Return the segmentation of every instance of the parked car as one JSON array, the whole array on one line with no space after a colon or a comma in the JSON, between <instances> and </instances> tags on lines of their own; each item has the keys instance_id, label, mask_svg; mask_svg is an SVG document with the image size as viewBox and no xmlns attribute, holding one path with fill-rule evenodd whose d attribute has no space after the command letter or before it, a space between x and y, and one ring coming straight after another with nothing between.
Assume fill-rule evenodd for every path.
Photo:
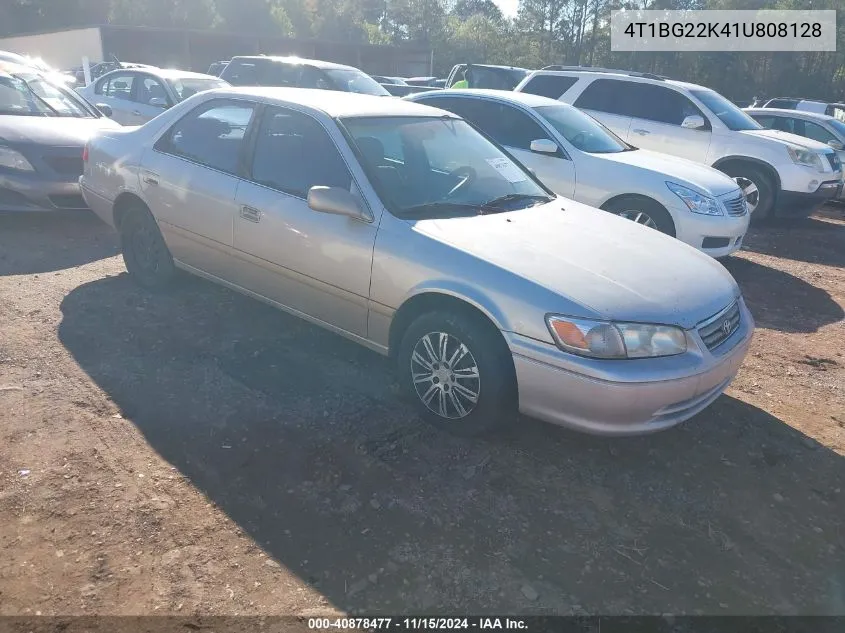
<instances>
[{"instance_id":1,"label":"parked car","mask_svg":"<svg viewBox=\"0 0 845 633\"><path fill-rule=\"evenodd\" d=\"M59 71L51 67L42 60L7 51L0 51L0 62L6 62L35 69L46 76L51 81L71 88L75 86L76 82L76 78L71 74Z\"/></svg>"},{"instance_id":2,"label":"parked car","mask_svg":"<svg viewBox=\"0 0 845 633\"><path fill-rule=\"evenodd\" d=\"M403 387L426 418L446 429L470 435L512 420L515 411L585 431L614 435L648 433L672 426L702 410L724 390L740 367L755 327L735 281L721 265L697 250L655 231L573 201L558 198L496 144L450 113L407 101L313 90L239 90L209 91L180 104L143 127L104 133L90 141L82 187L93 210L119 232L126 267L141 285L158 289L167 284L177 267L242 291L394 358Z\"/></svg>"},{"instance_id":3,"label":"parked car","mask_svg":"<svg viewBox=\"0 0 845 633\"><path fill-rule=\"evenodd\" d=\"M387 84L392 85L408 86L409 84L402 78L398 77L375 75L370 76L379 83L383 85Z\"/></svg>"},{"instance_id":4,"label":"parked car","mask_svg":"<svg viewBox=\"0 0 845 633\"><path fill-rule=\"evenodd\" d=\"M212 76L219 77L222 72L228 64L230 62L227 60L212 63L208 69L207 74Z\"/></svg>"},{"instance_id":5,"label":"parked car","mask_svg":"<svg viewBox=\"0 0 845 633\"><path fill-rule=\"evenodd\" d=\"M155 66L140 63L126 62L122 62L113 56L111 60L97 63L89 66L89 70L91 79L93 81L109 72L120 69L155 69ZM83 66L76 66L67 72L75 77L77 86L82 87L86 87L86 82L84 70Z\"/></svg>"},{"instance_id":6,"label":"parked car","mask_svg":"<svg viewBox=\"0 0 845 633\"><path fill-rule=\"evenodd\" d=\"M836 151L841 163L845 161L845 122L832 116L813 112L797 110L785 110L768 108L749 108L745 110L753 119L767 129L775 129L815 140L827 144ZM845 187L839 194L839 201L845 200Z\"/></svg>"},{"instance_id":7,"label":"parked car","mask_svg":"<svg viewBox=\"0 0 845 633\"><path fill-rule=\"evenodd\" d=\"M122 125L142 125L165 110L199 92L228 86L229 84L222 79L208 75L177 70L150 69L129 69L112 71L84 88L79 88L77 92Z\"/></svg>"},{"instance_id":8,"label":"parked car","mask_svg":"<svg viewBox=\"0 0 845 633\"><path fill-rule=\"evenodd\" d=\"M830 103L818 101L795 98L775 98L767 101L762 107L767 108L795 110L825 114L833 117L841 121L845 122L845 104L841 103Z\"/></svg>"},{"instance_id":9,"label":"parked car","mask_svg":"<svg viewBox=\"0 0 845 633\"><path fill-rule=\"evenodd\" d=\"M431 87L437 87L437 82L440 81L436 77L430 76L423 76L417 77L406 78L405 81L408 85L416 86Z\"/></svg>"},{"instance_id":10,"label":"parked car","mask_svg":"<svg viewBox=\"0 0 845 633\"><path fill-rule=\"evenodd\" d=\"M466 78L469 88L508 90L513 90L531 71L524 68L483 64L456 64L451 70L445 82L445 87L453 87L458 82Z\"/></svg>"},{"instance_id":11,"label":"parked car","mask_svg":"<svg viewBox=\"0 0 845 633\"><path fill-rule=\"evenodd\" d=\"M85 142L93 131L119 127L62 84L53 82L44 74L32 68L0 61L0 211L9 212L50 211L87 208L80 192L78 180L83 170L83 150Z\"/></svg>"},{"instance_id":12,"label":"parked car","mask_svg":"<svg viewBox=\"0 0 845 633\"><path fill-rule=\"evenodd\" d=\"M716 92L707 88L654 75L616 70L557 66L532 73L515 90L555 98L584 110L602 122L621 138L632 145L700 162L714 167L736 179L745 192L752 223L775 215L804 217L827 201L837 196L841 185L841 164L835 152L824 144L794 135L764 129L743 111Z\"/></svg>"},{"instance_id":13,"label":"parked car","mask_svg":"<svg viewBox=\"0 0 845 633\"><path fill-rule=\"evenodd\" d=\"M297 87L360 93L381 96L390 96L389 92L372 78L356 68L324 61L289 57L251 56L253 57L234 57L221 74L221 78L235 86L254 86Z\"/></svg>"},{"instance_id":14,"label":"parked car","mask_svg":"<svg viewBox=\"0 0 845 633\"><path fill-rule=\"evenodd\" d=\"M555 100L526 93L480 90L450 90L411 95L407 99L453 112L468 121L507 149L517 160L530 169L550 188L558 194L616 214L673 236L715 257L726 256L739 249L749 221L745 199L736 182L721 172L698 163L635 148L623 141L594 119L573 107Z\"/></svg>"}]
</instances>

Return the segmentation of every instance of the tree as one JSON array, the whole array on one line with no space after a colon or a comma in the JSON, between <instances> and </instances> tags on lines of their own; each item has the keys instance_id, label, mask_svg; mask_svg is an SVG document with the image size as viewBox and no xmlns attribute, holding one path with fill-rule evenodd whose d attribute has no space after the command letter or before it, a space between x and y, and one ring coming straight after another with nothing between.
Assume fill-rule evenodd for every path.
<instances>
[{"instance_id":1,"label":"tree","mask_svg":"<svg viewBox=\"0 0 845 633\"><path fill-rule=\"evenodd\" d=\"M496 4L490 0L458 0L449 13L453 16L457 17L463 20L467 20L474 16L479 15L493 22L501 22L503 18L502 12Z\"/></svg>"}]
</instances>

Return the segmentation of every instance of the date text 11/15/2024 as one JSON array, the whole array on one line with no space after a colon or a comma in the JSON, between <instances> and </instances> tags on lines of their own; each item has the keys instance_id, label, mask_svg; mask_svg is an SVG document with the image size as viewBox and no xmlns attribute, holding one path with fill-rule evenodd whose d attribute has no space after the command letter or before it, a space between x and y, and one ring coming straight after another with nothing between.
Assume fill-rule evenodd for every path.
<instances>
[{"instance_id":1,"label":"date text 11/15/2024","mask_svg":"<svg viewBox=\"0 0 845 633\"><path fill-rule=\"evenodd\" d=\"M420 630L476 629L481 630L526 630L527 626L524 620L519 618L477 617L471 618L461 617L453 618L431 617L403 617L399 618L383 617L345 617L341 618L308 618L308 628L315 630L329 630L333 629L366 631L371 630L401 630L405 631Z\"/></svg>"}]
</instances>

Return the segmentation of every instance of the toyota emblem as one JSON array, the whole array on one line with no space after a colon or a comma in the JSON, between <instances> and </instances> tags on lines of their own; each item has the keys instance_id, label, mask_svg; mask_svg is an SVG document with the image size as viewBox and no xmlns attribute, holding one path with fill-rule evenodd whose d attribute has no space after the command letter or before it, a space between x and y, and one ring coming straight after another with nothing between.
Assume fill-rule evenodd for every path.
<instances>
[{"instance_id":1,"label":"toyota emblem","mask_svg":"<svg viewBox=\"0 0 845 633\"><path fill-rule=\"evenodd\" d=\"M731 330L731 324L730 320L725 320L722 325L722 329L724 333L726 336L730 334Z\"/></svg>"}]
</instances>

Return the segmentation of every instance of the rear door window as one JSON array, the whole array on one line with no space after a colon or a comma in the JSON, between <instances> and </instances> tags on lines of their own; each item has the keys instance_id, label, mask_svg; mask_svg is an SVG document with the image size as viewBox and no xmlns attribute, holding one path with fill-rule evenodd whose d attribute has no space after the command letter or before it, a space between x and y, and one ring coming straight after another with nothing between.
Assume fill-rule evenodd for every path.
<instances>
[{"instance_id":1,"label":"rear door window","mask_svg":"<svg viewBox=\"0 0 845 633\"><path fill-rule=\"evenodd\" d=\"M618 80L598 78L592 81L575 101L573 105L579 108L626 116L634 116L629 105L635 97L632 83Z\"/></svg>"},{"instance_id":2,"label":"rear door window","mask_svg":"<svg viewBox=\"0 0 845 633\"><path fill-rule=\"evenodd\" d=\"M557 100L573 85L578 81L576 77L552 75L536 75L529 80L520 91L550 98Z\"/></svg>"},{"instance_id":3,"label":"rear door window","mask_svg":"<svg viewBox=\"0 0 845 633\"><path fill-rule=\"evenodd\" d=\"M239 175L246 134L255 112L256 105L248 102L227 100L213 100L195 109L175 123L155 145L156 150L184 158L217 170L235 175Z\"/></svg>"}]
</instances>

